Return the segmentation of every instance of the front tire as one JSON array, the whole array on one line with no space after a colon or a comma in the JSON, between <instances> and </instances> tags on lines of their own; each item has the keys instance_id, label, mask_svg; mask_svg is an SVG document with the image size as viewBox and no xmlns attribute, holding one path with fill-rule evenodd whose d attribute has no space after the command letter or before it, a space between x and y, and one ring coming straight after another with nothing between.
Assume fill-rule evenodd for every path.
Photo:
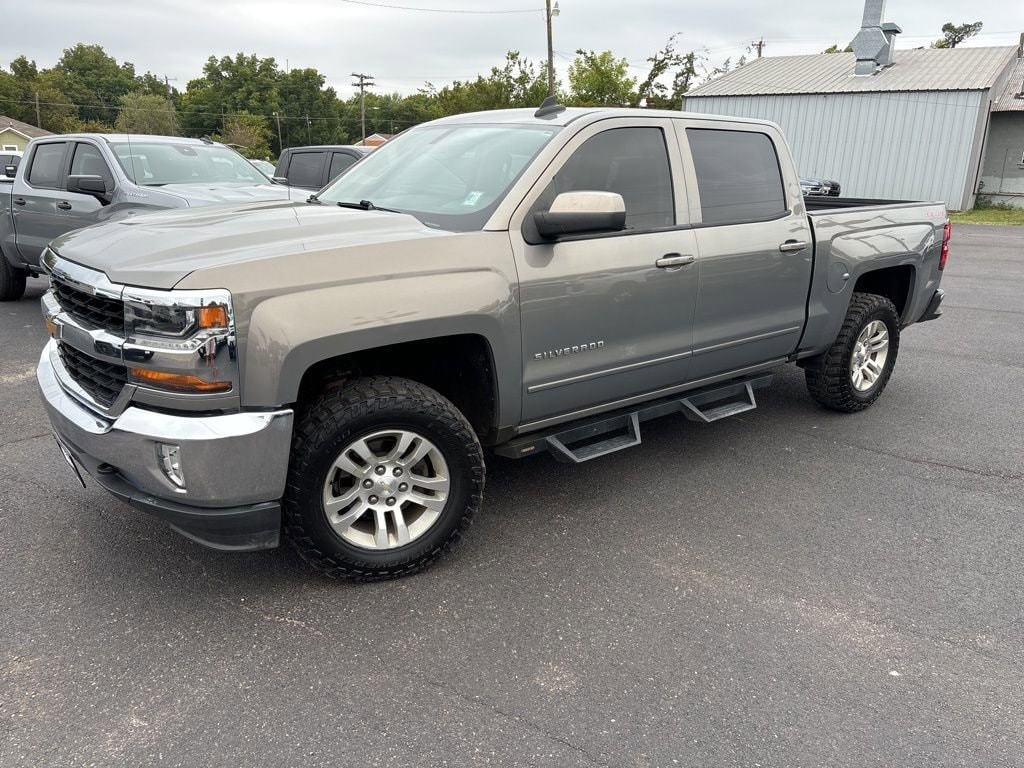
<instances>
[{"instance_id":1,"label":"front tire","mask_svg":"<svg viewBox=\"0 0 1024 768\"><path fill-rule=\"evenodd\" d=\"M393 377L362 378L330 389L315 400L297 422L283 509L285 535L308 563L333 578L367 581L397 578L426 568L458 541L480 507L484 483L483 449L469 423L453 404L434 390L411 380Z\"/></svg>"},{"instance_id":2,"label":"front tire","mask_svg":"<svg viewBox=\"0 0 1024 768\"><path fill-rule=\"evenodd\" d=\"M805 370L805 380L811 397L826 408L849 413L861 411L868 407L880 396L893 372L899 347L900 333L900 321L895 306L888 298L874 294L854 293L840 332L829 350Z\"/></svg>"},{"instance_id":3,"label":"front tire","mask_svg":"<svg viewBox=\"0 0 1024 768\"><path fill-rule=\"evenodd\" d=\"M13 267L4 256L0 253L0 301L15 301L20 299L25 293L27 281L27 271Z\"/></svg>"}]
</instances>

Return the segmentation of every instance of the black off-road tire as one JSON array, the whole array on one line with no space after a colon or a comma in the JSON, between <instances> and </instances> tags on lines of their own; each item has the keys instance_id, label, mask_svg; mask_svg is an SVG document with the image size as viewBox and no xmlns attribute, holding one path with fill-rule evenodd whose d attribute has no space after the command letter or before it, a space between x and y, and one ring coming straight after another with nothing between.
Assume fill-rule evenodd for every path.
<instances>
[{"instance_id":1,"label":"black off-road tire","mask_svg":"<svg viewBox=\"0 0 1024 768\"><path fill-rule=\"evenodd\" d=\"M435 390L408 379L381 376L354 380L329 388L297 416L283 508L283 532L307 563L330 577L358 581L384 580L408 575L426 568L458 541L481 506L485 474L482 446L468 421L454 405ZM323 506L323 487L330 467L343 448L359 437L387 428L414 430L427 438L441 451L450 473L451 486L445 506L436 522L418 538L399 548L373 551L353 545L337 534L329 524Z\"/></svg>"},{"instance_id":2,"label":"black off-road tire","mask_svg":"<svg viewBox=\"0 0 1024 768\"><path fill-rule=\"evenodd\" d=\"M899 348L900 320L895 307L888 298L876 294L854 293L841 329L832 346L813 364L805 368L806 385L812 398L826 408L843 412L852 413L866 409L880 396L893 372ZM853 385L850 370L851 361L859 334L867 325L876 320L880 320L885 323L889 334L889 351L883 370L872 387L865 391L858 391Z\"/></svg>"},{"instance_id":3,"label":"black off-road tire","mask_svg":"<svg viewBox=\"0 0 1024 768\"><path fill-rule=\"evenodd\" d=\"M27 272L12 266L4 256L0 253L0 301L17 301L23 296L26 289L27 277Z\"/></svg>"}]
</instances>

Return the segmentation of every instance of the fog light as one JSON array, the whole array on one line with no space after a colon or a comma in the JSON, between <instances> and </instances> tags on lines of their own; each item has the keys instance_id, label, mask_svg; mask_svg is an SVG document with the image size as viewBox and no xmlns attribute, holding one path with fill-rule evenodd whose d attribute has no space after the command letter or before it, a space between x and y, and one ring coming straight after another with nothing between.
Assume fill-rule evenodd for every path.
<instances>
[{"instance_id":1,"label":"fog light","mask_svg":"<svg viewBox=\"0 0 1024 768\"><path fill-rule=\"evenodd\" d=\"M157 442L156 447L157 455L160 466L164 474L172 484L181 489L185 489L185 482L180 457L180 446L175 444L170 444Z\"/></svg>"}]
</instances>

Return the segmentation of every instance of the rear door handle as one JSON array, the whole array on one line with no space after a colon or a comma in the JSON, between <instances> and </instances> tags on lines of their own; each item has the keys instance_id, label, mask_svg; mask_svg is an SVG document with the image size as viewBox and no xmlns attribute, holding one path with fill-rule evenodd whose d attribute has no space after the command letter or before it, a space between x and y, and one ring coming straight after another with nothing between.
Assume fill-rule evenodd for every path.
<instances>
[{"instance_id":1,"label":"rear door handle","mask_svg":"<svg viewBox=\"0 0 1024 768\"><path fill-rule=\"evenodd\" d=\"M695 256L691 255L684 255L676 253L671 253L659 258L656 262L656 267L665 269L682 267L690 264L695 261Z\"/></svg>"},{"instance_id":2,"label":"rear door handle","mask_svg":"<svg viewBox=\"0 0 1024 768\"><path fill-rule=\"evenodd\" d=\"M26 205L27 201L23 198L16 198L12 201L17 205L22 206Z\"/></svg>"},{"instance_id":3,"label":"rear door handle","mask_svg":"<svg viewBox=\"0 0 1024 768\"><path fill-rule=\"evenodd\" d=\"M809 247L809 243L805 241L788 240L779 245L779 251L784 252L799 252Z\"/></svg>"},{"instance_id":4,"label":"rear door handle","mask_svg":"<svg viewBox=\"0 0 1024 768\"><path fill-rule=\"evenodd\" d=\"M57 204L57 208L63 210L71 210L72 206L69 202L65 201L61 201Z\"/></svg>"}]
</instances>

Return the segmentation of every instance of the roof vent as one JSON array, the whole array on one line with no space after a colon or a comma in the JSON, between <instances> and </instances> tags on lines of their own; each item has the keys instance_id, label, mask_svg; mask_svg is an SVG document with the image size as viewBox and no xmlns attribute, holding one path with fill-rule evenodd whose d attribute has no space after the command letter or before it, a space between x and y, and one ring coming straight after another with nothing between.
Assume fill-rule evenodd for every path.
<instances>
[{"instance_id":1,"label":"roof vent","mask_svg":"<svg viewBox=\"0 0 1024 768\"><path fill-rule=\"evenodd\" d=\"M542 119L551 118L560 113L565 111L566 107L558 103L556 96L552 95L545 98L538 110L534 113L534 117Z\"/></svg>"},{"instance_id":2,"label":"roof vent","mask_svg":"<svg viewBox=\"0 0 1024 768\"><path fill-rule=\"evenodd\" d=\"M855 75L873 75L883 68L893 64L893 53L896 35L902 31L898 25L891 23L883 23L885 0L866 0L861 29L853 40L852 45L856 58Z\"/></svg>"}]
</instances>

